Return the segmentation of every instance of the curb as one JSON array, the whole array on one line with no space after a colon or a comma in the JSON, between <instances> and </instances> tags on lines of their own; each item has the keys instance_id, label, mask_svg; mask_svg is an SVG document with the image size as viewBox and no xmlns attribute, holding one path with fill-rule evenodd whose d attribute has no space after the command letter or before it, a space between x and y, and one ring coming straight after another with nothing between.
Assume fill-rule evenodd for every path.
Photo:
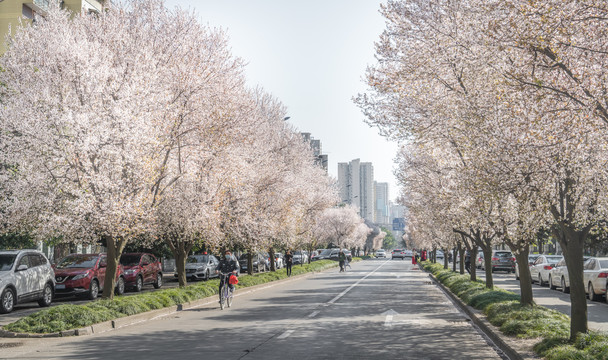
<instances>
[{"instance_id":1,"label":"curb","mask_svg":"<svg viewBox=\"0 0 608 360\"><path fill-rule=\"evenodd\" d=\"M478 310L466 304L439 281L437 279L433 274L429 273L429 276L434 283L457 305L486 336L511 360L520 360L539 359L534 353L525 349L517 350L511 345L516 345L516 338L511 338L503 334L493 325L488 322L485 316Z\"/></svg>"},{"instance_id":2,"label":"curb","mask_svg":"<svg viewBox=\"0 0 608 360\"><path fill-rule=\"evenodd\" d=\"M53 333L42 334L26 333L15 333L0 328L0 338L50 338L91 335L114 330L127 326L136 324L173 314L180 311L185 311L213 303L217 303L217 294L208 297L160 309L153 310L108 321L87 326L82 328L69 330ZM239 296L275 286L284 283L307 278L320 273L333 269L334 267L329 268L318 272L310 272L282 279L271 281L267 283L255 285L236 290L233 296Z\"/></svg>"}]
</instances>

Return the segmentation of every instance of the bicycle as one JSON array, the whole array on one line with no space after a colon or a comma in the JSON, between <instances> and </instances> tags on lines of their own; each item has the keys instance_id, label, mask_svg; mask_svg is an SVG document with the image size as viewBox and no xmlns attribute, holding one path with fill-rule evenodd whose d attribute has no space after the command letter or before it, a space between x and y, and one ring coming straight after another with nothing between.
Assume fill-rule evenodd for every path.
<instances>
[{"instance_id":1,"label":"bicycle","mask_svg":"<svg viewBox=\"0 0 608 360\"><path fill-rule=\"evenodd\" d=\"M229 282L229 276L233 273L222 273L220 281L224 282L223 283L222 289L220 293L220 307L222 311L226 306L231 307L234 295L234 289L230 287Z\"/></svg>"}]
</instances>

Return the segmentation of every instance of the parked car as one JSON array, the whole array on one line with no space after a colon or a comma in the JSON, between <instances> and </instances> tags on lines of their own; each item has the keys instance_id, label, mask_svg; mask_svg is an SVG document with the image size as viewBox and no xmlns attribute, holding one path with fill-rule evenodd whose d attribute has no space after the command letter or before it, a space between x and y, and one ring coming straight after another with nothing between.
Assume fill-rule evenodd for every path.
<instances>
[{"instance_id":1,"label":"parked car","mask_svg":"<svg viewBox=\"0 0 608 360\"><path fill-rule=\"evenodd\" d=\"M380 249L376 251L375 257L378 258L386 258L386 251L384 249Z\"/></svg>"},{"instance_id":2,"label":"parked car","mask_svg":"<svg viewBox=\"0 0 608 360\"><path fill-rule=\"evenodd\" d=\"M10 313L16 304L37 301L40 307L49 307L53 299L55 284L55 277L54 272L47 258L41 252L34 250L4 250L0 252L0 313Z\"/></svg>"},{"instance_id":3,"label":"parked car","mask_svg":"<svg viewBox=\"0 0 608 360\"><path fill-rule=\"evenodd\" d=\"M161 262L153 255L146 253L125 253L121 255L120 263L123 267L124 271L125 286L132 289L137 292L141 291L144 285L151 284L157 289L161 287L163 278Z\"/></svg>"},{"instance_id":4,"label":"parked car","mask_svg":"<svg viewBox=\"0 0 608 360\"><path fill-rule=\"evenodd\" d=\"M590 300L595 301L600 301L606 294L606 284L608 277L608 257L590 257L584 264L583 278L586 292L588 295Z\"/></svg>"},{"instance_id":5,"label":"parked car","mask_svg":"<svg viewBox=\"0 0 608 360\"><path fill-rule=\"evenodd\" d=\"M500 270L510 272L515 272L515 259L513 255L510 251L500 250L494 250L492 253L492 257L491 261L492 265L492 272ZM482 264L482 269L485 270L485 262L483 266Z\"/></svg>"},{"instance_id":6,"label":"parked car","mask_svg":"<svg viewBox=\"0 0 608 360\"><path fill-rule=\"evenodd\" d=\"M531 279L534 284L536 280L541 287L548 283L549 279L549 273L552 268L564 257L560 255L539 255L534 262L530 267L530 271Z\"/></svg>"},{"instance_id":7,"label":"parked car","mask_svg":"<svg viewBox=\"0 0 608 360\"><path fill-rule=\"evenodd\" d=\"M561 288L561 291L565 293L569 293L570 287L569 276L566 263L564 257L549 271L549 285L551 289ZM590 258L586 255L583 259L584 263Z\"/></svg>"},{"instance_id":8,"label":"parked car","mask_svg":"<svg viewBox=\"0 0 608 360\"><path fill-rule=\"evenodd\" d=\"M413 257L413 251L411 250L404 250L405 256L405 257L409 257L409 258Z\"/></svg>"},{"instance_id":9,"label":"parked car","mask_svg":"<svg viewBox=\"0 0 608 360\"><path fill-rule=\"evenodd\" d=\"M185 268L187 280L191 281L200 280L208 280L213 277L218 277L219 275L215 273L215 269L219 263L219 261L215 256L206 254L197 254L195 255L190 255L186 260ZM177 272L175 272L173 277L177 278L178 276Z\"/></svg>"},{"instance_id":10,"label":"parked car","mask_svg":"<svg viewBox=\"0 0 608 360\"><path fill-rule=\"evenodd\" d=\"M253 254L252 262L253 272L261 272L266 271L269 267L267 269L267 260L268 256L260 252L258 252ZM246 253L241 255L238 261L240 268L240 272L248 272L247 258L248 254Z\"/></svg>"},{"instance_id":11,"label":"parked car","mask_svg":"<svg viewBox=\"0 0 608 360\"><path fill-rule=\"evenodd\" d=\"M308 261L308 256L306 251L295 250L293 254L293 265L300 264L304 263L305 265Z\"/></svg>"},{"instance_id":12,"label":"parked car","mask_svg":"<svg viewBox=\"0 0 608 360\"><path fill-rule=\"evenodd\" d=\"M275 267L276 269L280 269L284 267L284 255L281 253L275 253Z\"/></svg>"},{"instance_id":13,"label":"parked car","mask_svg":"<svg viewBox=\"0 0 608 360\"><path fill-rule=\"evenodd\" d=\"M444 259L444 252L440 250L436 250L436 261L442 261L443 263Z\"/></svg>"},{"instance_id":14,"label":"parked car","mask_svg":"<svg viewBox=\"0 0 608 360\"><path fill-rule=\"evenodd\" d=\"M324 249L314 258L315 262L317 260L337 260L337 257L339 250L338 248L333 248L331 249Z\"/></svg>"},{"instance_id":15,"label":"parked car","mask_svg":"<svg viewBox=\"0 0 608 360\"><path fill-rule=\"evenodd\" d=\"M405 250L399 249L393 249L391 253L392 259L400 258L401 260L405 259L406 255Z\"/></svg>"},{"instance_id":16,"label":"parked car","mask_svg":"<svg viewBox=\"0 0 608 360\"><path fill-rule=\"evenodd\" d=\"M531 267L540 255L536 254L529 254L528 259L528 267ZM516 280L519 280L520 276L519 275L519 267L517 262L516 260L515 275Z\"/></svg>"},{"instance_id":17,"label":"parked car","mask_svg":"<svg viewBox=\"0 0 608 360\"><path fill-rule=\"evenodd\" d=\"M54 267L56 284L54 292L58 295L69 295L84 296L91 300L96 299L100 292L104 289L107 264L107 257L105 253L99 254L70 254L60 260ZM125 283L123 266L120 263L117 270L115 292L118 295L123 295L125 288Z\"/></svg>"}]
</instances>

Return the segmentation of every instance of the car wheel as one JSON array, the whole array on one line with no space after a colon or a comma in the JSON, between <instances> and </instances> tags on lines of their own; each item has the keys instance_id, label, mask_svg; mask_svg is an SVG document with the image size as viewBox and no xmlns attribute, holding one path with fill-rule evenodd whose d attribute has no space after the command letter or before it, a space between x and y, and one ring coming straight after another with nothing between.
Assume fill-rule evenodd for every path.
<instances>
[{"instance_id":1,"label":"car wheel","mask_svg":"<svg viewBox=\"0 0 608 360\"><path fill-rule=\"evenodd\" d=\"M541 287L546 285L547 284L543 281L542 276L539 272L538 279L539 286L541 286Z\"/></svg>"},{"instance_id":2,"label":"car wheel","mask_svg":"<svg viewBox=\"0 0 608 360\"><path fill-rule=\"evenodd\" d=\"M12 311L15 304L15 295L12 289L6 288L0 297L0 313L9 313Z\"/></svg>"},{"instance_id":3,"label":"car wheel","mask_svg":"<svg viewBox=\"0 0 608 360\"><path fill-rule=\"evenodd\" d=\"M51 284L47 283L44 288L42 296L38 301L39 306L43 307L47 307L51 305L53 297L53 290Z\"/></svg>"},{"instance_id":4,"label":"car wheel","mask_svg":"<svg viewBox=\"0 0 608 360\"><path fill-rule=\"evenodd\" d=\"M99 293L99 285L97 281L98 280L92 280L90 286L88 295L88 299L90 300L94 300L98 297Z\"/></svg>"},{"instance_id":5,"label":"car wheel","mask_svg":"<svg viewBox=\"0 0 608 360\"><path fill-rule=\"evenodd\" d=\"M568 293L569 291L569 287L566 287L565 283L565 279L563 276L561 279L561 284L562 292L564 293Z\"/></svg>"},{"instance_id":6,"label":"car wheel","mask_svg":"<svg viewBox=\"0 0 608 360\"><path fill-rule=\"evenodd\" d=\"M551 290L555 290L557 287L553 284L553 280L551 275L549 275L549 281L548 279L549 287Z\"/></svg>"},{"instance_id":7,"label":"car wheel","mask_svg":"<svg viewBox=\"0 0 608 360\"><path fill-rule=\"evenodd\" d=\"M117 281L117 282L115 290L115 294L120 296L124 294L125 288L124 278L123 277L119 277Z\"/></svg>"},{"instance_id":8,"label":"car wheel","mask_svg":"<svg viewBox=\"0 0 608 360\"><path fill-rule=\"evenodd\" d=\"M161 273L157 273L156 277L156 281L153 285L155 289L158 289L162 287L163 283L163 278Z\"/></svg>"},{"instance_id":9,"label":"car wheel","mask_svg":"<svg viewBox=\"0 0 608 360\"><path fill-rule=\"evenodd\" d=\"M135 284L134 289L136 292L141 292L143 287L143 280L141 276L137 276Z\"/></svg>"},{"instance_id":10,"label":"car wheel","mask_svg":"<svg viewBox=\"0 0 608 360\"><path fill-rule=\"evenodd\" d=\"M589 299L593 301L600 301L601 299L601 295L595 293L592 283L589 283L588 289L589 295Z\"/></svg>"}]
</instances>

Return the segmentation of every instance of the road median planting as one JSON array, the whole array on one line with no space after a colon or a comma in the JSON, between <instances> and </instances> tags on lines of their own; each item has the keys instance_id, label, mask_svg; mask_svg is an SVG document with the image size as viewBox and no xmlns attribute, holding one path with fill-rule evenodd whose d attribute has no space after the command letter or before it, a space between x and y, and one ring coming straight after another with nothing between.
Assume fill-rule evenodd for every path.
<instances>
[{"instance_id":1,"label":"road median planting","mask_svg":"<svg viewBox=\"0 0 608 360\"><path fill-rule=\"evenodd\" d=\"M590 331L589 333L580 335L574 343L569 342L570 317L564 314L541 306L521 306L519 295L499 288L487 289L483 281L471 281L469 275L462 275L449 269L444 269L442 264L424 262L422 266L424 270L432 273L435 278L465 304L483 312L489 322L498 328L505 335L522 339L539 339L533 350L539 355L548 360L577 359L608 359L608 334Z\"/></svg>"},{"instance_id":2,"label":"road median planting","mask_svg":"<svg viewBox=\"0 0 608 360\"><path fill-rule=\"evenodd\" d=\"M120 297L110 300L101 299L85 304L79 305L69 304L54 306L50 308L41 310L3 327L3 336L15 337L19 335L38 334L77 335L80 331L68 331L89 328L93 325L115 320L116 323L122 323L119 319L149 312L153 312L174 306L179 309L186 308L180 305L217 295L219 286L219 279L215 279L190 285L183 288L165 289L143 294ZM288 278L285 269L281 269L274 272L262 273L251 276L244 276L240 278L238 288L246 288ZM292 276L302 275L307 273L318 272L337 266L337 261L323 260L300 266L293 266Z\"/></svg>"}]
</instances>

